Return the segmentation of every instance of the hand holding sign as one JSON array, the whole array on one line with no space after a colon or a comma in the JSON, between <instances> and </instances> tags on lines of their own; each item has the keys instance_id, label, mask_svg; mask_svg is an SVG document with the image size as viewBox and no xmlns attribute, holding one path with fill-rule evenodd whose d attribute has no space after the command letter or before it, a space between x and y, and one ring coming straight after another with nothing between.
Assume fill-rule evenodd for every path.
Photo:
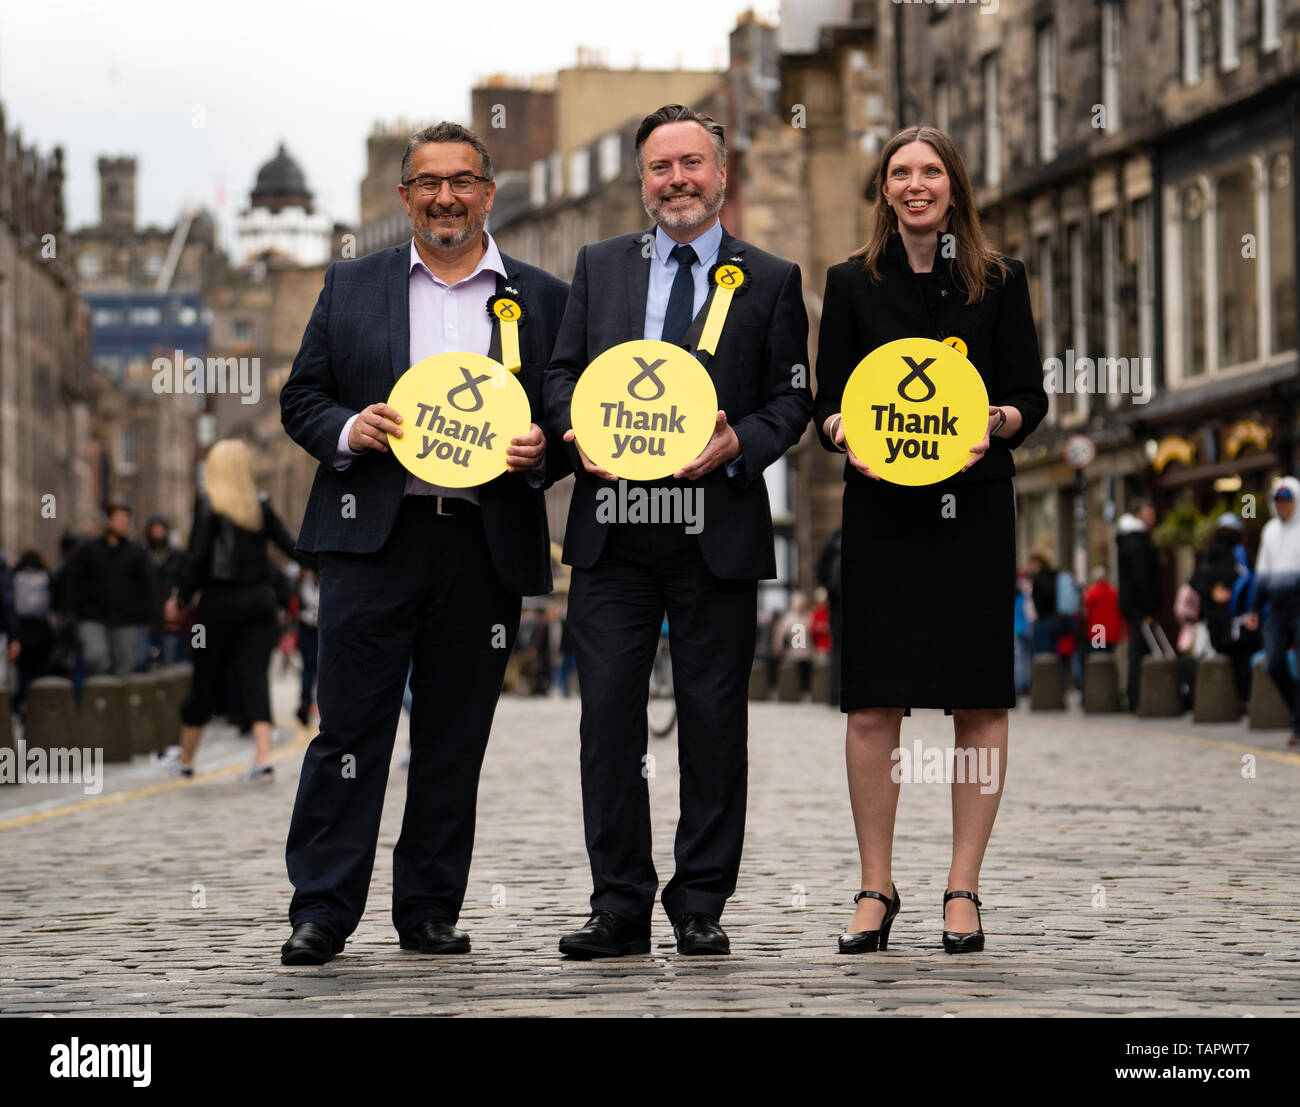
<instances>
[{"instance_id":1,"label":"hand holding sign","mask_svg":"<svg viewBox=\"0 0 1300 1107\"><path fill-rule=\"evenodd\" d=\"M889 342L863 358L851 375L843 394L843 431L853 453L877 476L896 484L915 486L937 483L969 467L988 448L989 404L984 382L973 365L953 347L931 339L917 338Z\"/></svg>"},{"instance_id":2,"label":"hand holding sign","mask_svg":"<svg viewBox=\"0 0 1300 1107\"><path fill-rule=\"evenodd\" d=\"M516 378L499 363L483 355L466 352L450 352L423 359L404 373L392 390L387 407L400 418L408 435L399 426L387 431L388 444L401 464L417 477L448 489L481 485L506 472L535 466L532 451L541 432L532 424L529 399ZM532 465L518 464L532 459Z\"/></svg>"},{"instance_id":3,"label":"hand holding sign","mask_svg":"<svg viewBox=\"0 0 1300 1107\"><path fill-rule=\"evenodd\" d=\"M708 444L698 457L672 475L677 479L696 480L719 466L739 456L741 449L738 437L727 421L725 410L717 413L713 432Z\"/></svg>"},{"instance_id":4,"label":"hand holding sign","mask_svg":"<svg viewBox=\"0 0 1300 1107\"><path fill-rule=\"evenodd\" d=\"M402 415L386 403L376 403L368 406L361 411L349 431L347 445L355 454L371 448L386 453L388 449L388 436L402 437L403 431L399 425L402 421Z\"/></svg>"},{"instance_id":5,"label":"hand holding sign","mask_svg":"<svg viewBox=\"0 0 1300 1107\"><path fill-rule=\"evenodd\" d=\"M607 479L654 480L672 475L700 459L713 436L718 414L716 393L711 378L697 359L680 347L656 340L636 340L619 344L599 355L580 376L571 399L572 432L578 445L588 471Z\"/></svg>"}]
</instances>

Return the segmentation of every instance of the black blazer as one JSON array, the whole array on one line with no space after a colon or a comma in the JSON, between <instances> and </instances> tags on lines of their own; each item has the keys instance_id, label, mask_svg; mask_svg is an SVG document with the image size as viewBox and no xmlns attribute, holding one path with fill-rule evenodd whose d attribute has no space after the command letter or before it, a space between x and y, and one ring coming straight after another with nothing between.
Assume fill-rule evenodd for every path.
<instances>
[{"instance_id":1,"label":"black blazer","mask_svg":"<svg viewBox=\"0 0 1300 1107\"><path fill-rule=\"evenodd\" d=\"M969 306L952 263L937 250L926 294L910 267L900 235L891 234L880 262L881 279L877 284L860 261L847 261L828 269L820 326L814 418L819 437L826 449L837 449L822 429L827 418L839 411L847 378L861 359L880 346L901 338L924 337L940 340L956 334L967 344L967 356L983 378L991 404L1016 406L1024 417L1021 429L1010 438L993 438L984 457L964 473L948 478L953 483L1009 478L1015 471L1011 453L1037 426L1048 410L1024 264L1015 258L1004 258L1009 270L1005 280L993 269L983 299ZM869 480L846 462L845 480Z\"/></svg>"},{"instance_id":2,"label":"black blazer","mask_svg":"<svg viewBox=\"0 0 1300 1107\"><path fill-rule=\"evenodd\" d=\"M409 368L409 241L359 259L335 262L327 269L323 288L280 398L283 424L290 437L320 461L298 539L298 547L309 552L373 553L382 547L391 532L403 494L407 472L390 452L365 451L342 473L333 464L341 428L351 416L370 404L385 401L397 379ZM497 573L509 591L527 595L544 594L552 588L550 548L542 487L533 485L523 473L506 473L478 489L484 527ZM564 309L568 286L547 272L501 254L507 277L496 276L498 295L509 285L520 293L527 315L519 330L522 367L518 377L529 398L534 422L542 427L542 376ZM562 442L548 439L544 474L547 485L570 471ZM343 518L343 495L355 495L355 518ZM500 358L499 322L494 321L490 356Z\"/></svg>"},{"instance_id":3,"label":"black blazer","mask_svg":"<svg viewBox=\"0 0 1300 1107\"><path fill-rule=\"evenodd\" d=\"M807 321L798 266L738 240L724 230L717 259L741 258L748 272L749 291L734 298L715 354L706 363L720 403L741 444L741 468L733 478L723 464L696 482L703 490L703 527L698 537L702 556L713 575L725 579L768 579L776 576L772 522L763 471L799 440L808 421L812 404L807 371ZM585 246L578 253L570 296L545 379L546 410L551 433L561 435L571 427L570 402L576 382L589 363L606 350L625 341L643 338L651 258L644 253L645 233L639 231ZM586 472L572 446L569 458L576 477L563 546L565 563L587 569L598 561L605 543L606 524L598 521L596 493L606 482ZM687 346L698 335L712 300L712 290L687 334Z\"/></svg>"}]
</instances>

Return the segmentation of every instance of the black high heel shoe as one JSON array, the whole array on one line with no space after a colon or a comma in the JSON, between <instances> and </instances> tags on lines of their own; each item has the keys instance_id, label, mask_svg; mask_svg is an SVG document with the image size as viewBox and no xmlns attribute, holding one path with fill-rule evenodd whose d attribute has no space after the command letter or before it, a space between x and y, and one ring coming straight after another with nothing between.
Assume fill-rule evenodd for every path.
<instances>
[{"instance_id":1,"label":"black high heel shoe","mask_svg":"<svg viewBox=\"0 0 1300 1107\"><path fill-rule=\"evenodd\" d=\"M979 908L983 905L977 895L968 891L945 891L943 899L944 908L950 899L960 897L972 900L976 906L979 928L973 932L962 933L950 932L945 929L942 933L942 941L945 951L951 954L981 952L984 948L985 940Z\"/></svg>"},{"instance_id":2,"label":"black high heel shoe","mask_svg":"<svg viewBox=\"0 0 1300 1107\"><path fill-rule=\"evenodd\" d=\"M891 926L901 907L901 900L897 892L896 886L893 886L893 897L891 901L881 893L873 891L860 891L854 898L855 905L863 898L874 898L886 904L886 911L879 929L859 932L846 932L838 938L839 953L854 954L886 950Z\"/></svg>"}]
</instances>

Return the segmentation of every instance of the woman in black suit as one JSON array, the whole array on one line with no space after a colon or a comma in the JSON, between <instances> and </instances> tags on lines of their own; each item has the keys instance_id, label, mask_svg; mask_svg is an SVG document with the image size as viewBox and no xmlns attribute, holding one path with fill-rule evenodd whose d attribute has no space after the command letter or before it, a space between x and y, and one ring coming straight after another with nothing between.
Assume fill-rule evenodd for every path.
<instances>
[{"instance_id":1,"label":"woman in black suit","mask_svg":"<svg viewBox=\"0 0 1300 1107\"><path fill-rule=\"evenodd\" d=\"M1009 708L1014 706L1013 617L1016 566L1011 453L1046 414L1047 403L1024 266L991 250L982 232L964 165L948 136L932 127L911 127L894 136L883 150L875 180L875 228L867 244L827 273L819 342L815 422L825 448L847 452L843 509L842 570L844 636L841 709L849 714L845 758L863 872L854 917L838 946L846 954L883 949L901 902L891 876L891 853L899 784L894 775L902 718L913 708L942 708L953 716L959 767L972 765L962 751L985 757L995 779L986 787L972 774L955 773L952 788L954 842L944 902L943 945L948 952L972 952L984 948L977 892L984 851L996 816L1005 771ZM885 343L912 336L952 341L982 375L990 400L987 434L961 472L935 485L912 487L885 482L846 447L840 404L848 376L863 357Z\"/></svg>"}]
</instances>

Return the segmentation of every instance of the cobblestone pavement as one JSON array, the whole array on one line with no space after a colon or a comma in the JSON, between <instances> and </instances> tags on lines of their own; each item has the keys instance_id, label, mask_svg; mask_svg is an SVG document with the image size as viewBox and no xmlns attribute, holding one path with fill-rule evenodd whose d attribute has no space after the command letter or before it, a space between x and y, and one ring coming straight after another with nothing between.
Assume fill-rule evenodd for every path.
<instances>
[{"instance_id":1,"label":"cobblestone pavement","mask_svg":"<svg viewBox=\"0 0 1300 1107\"><path fill-rule=\"evenodd\" d=\"M1300 756L1286 751L1284 731L1250 735L1243 728L1194 728L1189 722L1015 714L1008 783L982 879L987 951L960 959L944 955L938 940L950 837L948 787L938 783L904 785L898 821L895 876L904 904L886 953L849 958L836 953L835 936L850 919L858 862L844 778L842 715L815 705L752 706L749 828L739 888L724 917L735 950L728 959L680 958L662 912L655 919L651 955L603 962L564 962L556 952L557 937L585 919L589 888L579 798L576 701L505 698L500 706L480 792L477 850L461 925L472 934L474 953L458 958L400 952L390 920L391 859L404 797L404 729L397 741L369 910L342 956L323 968L282 968L277 952L288 931L283 847L302 744L280 751L279 779L269 786L245 785L205 747L197 780L151 789L158 772L142 766L117 771L103 797L75 799L58 814L10 798L45 786L9 787L0 817L0 1013L23 1015L745 1015L1090 1015L1271 1016L1300 1014L1300 955L1296 948ZM677 803L675 742L652 743L656 857L667 880ZM919 712L904 725L903 744L950 742L951 724L940 712Z\"/></svg>"}]
</instances>

